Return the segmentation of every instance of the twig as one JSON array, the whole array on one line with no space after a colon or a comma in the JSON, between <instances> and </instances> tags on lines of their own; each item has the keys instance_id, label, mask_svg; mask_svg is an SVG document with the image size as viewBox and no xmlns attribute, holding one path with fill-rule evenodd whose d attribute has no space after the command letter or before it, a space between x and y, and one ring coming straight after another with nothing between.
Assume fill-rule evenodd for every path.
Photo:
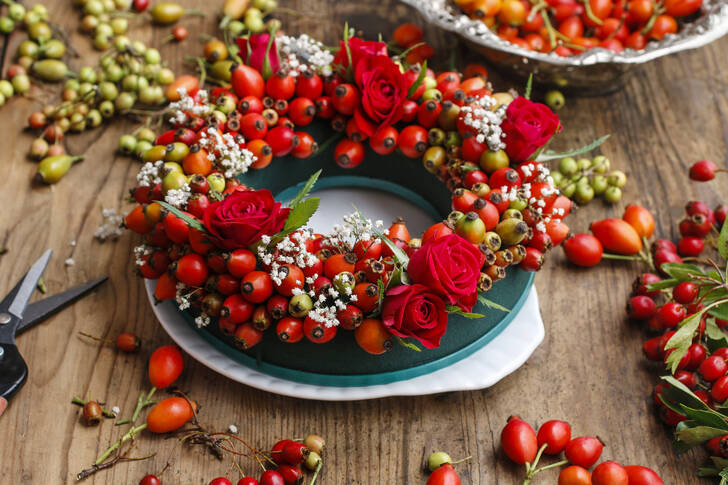
<instances>
[{"instance_id":1,"label":"twig","mask_svg":"<svg viewBox=\"0 0 728 485\"><path fill-rule=\"evenodd\" d=\"M137 433L147 428L147 424L145 423L137 427L133 427L118 440L114 443L103 453L97 459L93 465L98 465L104 462L110 455L114 451L118 448L125 442L129 440L134 438Z\"/></svg>"}]
</instances>

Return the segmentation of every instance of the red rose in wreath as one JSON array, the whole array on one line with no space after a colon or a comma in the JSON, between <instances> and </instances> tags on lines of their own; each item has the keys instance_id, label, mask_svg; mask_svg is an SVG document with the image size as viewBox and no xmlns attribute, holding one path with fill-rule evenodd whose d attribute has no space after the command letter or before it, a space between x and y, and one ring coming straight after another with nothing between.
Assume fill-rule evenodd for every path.
<instances>
[{"instance_id":1,"label":"red rose in wreath","mask_svg":"<svg viewBox=\"0 0 728 485\"><path fill-rule=\"evenodd\" d=\"M518 97L507 106L506 117L501 124L501 128L505 136L503 140L506 145L505 150L512 162L521 162L527 160L540 148L546 145L553 135L560 131L561 127L558 116L552 112L550 108L543 104L533 102L523 97Z\"/></svg>"},{"instance_id":2,"label":"red rose in wreath","mask_svg":"<svg viewBox=\"0 0 728 485\"><path fill-rule=\"evenodd\" d=\"M360 90L361 98L360 104L354 113L355 120L359 128L370 137L380 128L393 125L402 119L403 113L403 105L407 98L409 84L397 65L387 55L378 55L361 59L355 66L355 81Z\"/></svg>"},{"instance_id":3,"label":"red rose in wreath","mask_svg":"<svg viewBox=\"0 0 728 485\"><path fill-rule=\"evenodd\" d=\"M211 204L205 211L203 215L203 221L215 244L219 247L229 250L249 247L256 243L265 235L271 236L281 231L289 214L290 209L282 207L281 203L274 200L271 192L266 189L254 191L234 191L221 201Z\"/></svg>"},{"instance_id":4,"label":"red rose in wreath","mask_svg":"<svg viewBox=\"0 0 728 485\"><path fill-rule=\"evenodd\" d=\"M396 286L387 292L383 302L382 315L382 321L392 334L400 337L417 339L425 347L430 349L439 347L442 336L445 334L448 320L445 304L440 296L427 287L421 284Z\"/></svg>"},{"instance_id":5,"label":"red rose in wreath","mask_svg":"<svg viewBox=\"0 0 728 485\"><path fill-rule=\"evenodd\" d=\"M429 240L411 256L407 269L409 276L413 281L427 286L442 296L448 304L459 306L465 312L471 312L477 300L477 285L479 277L482 258L480 252L475 246L456 234L446 236Z\"/></svg>"},{"instance_id":6,"label":"red rose in wreath","mask_svg":"<svg viewBox=\"0 0 728 485\"><path fill-rule=\"evenodd\" d=\"M351 55L352 67L357 66L360 60L370 57L381 55L387 56L387 46L385 42L367 41L355 37L349 39L347 43L349 47L349 51ZM345 71L349 66L349 57L346 50L346 45L342 40L340 43L340 49L335 56L332 64L335 66L341 66Z\"/></svg>"}]
</instances>

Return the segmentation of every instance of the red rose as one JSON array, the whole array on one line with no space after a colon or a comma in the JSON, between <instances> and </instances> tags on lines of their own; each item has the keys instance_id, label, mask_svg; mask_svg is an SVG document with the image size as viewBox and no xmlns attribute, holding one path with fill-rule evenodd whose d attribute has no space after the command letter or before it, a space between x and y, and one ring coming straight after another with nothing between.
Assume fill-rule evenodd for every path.
<instances>
[{"instance_id":1,"label":"red rose","mask_svg":"<svg viewBox=\"0 0 728 485\"><path fill-rule=\"evenodd\" d=\"M424 285L418 284L397 286L388 291L384 299L382 311L382 321L389 329L391 333L400 337L409 337L414 338L430 349L439 347L441 339L446 330L448 318L444 303L440 296Z\"/></svg>"},{"instance_id":2,"label":"red rose","mask_svg":"<svg viewBox=\"0 0 728 485\"><path fill-rule=\"evenodd\" d=\"M236 40L239 47L239 56L245 64L262 73L263 73L265 63L267 46L270 38L270 34L265 33L261 34L251 34L248 38L240 37ZM280 69L280 62L275 41L273 41L268 55L269 66L271 72L263 74L269 77Z\"/></svg>"},{"instance_id":3,"label":"red rose","mask_svg":"<svg viewBox=\"0 0 728 485\"><path fill-rule=\"evenodd\" d=\"M561 129L559 118L546 105L534 102L522 97L518 97L507 106L506 117L501 124L501 128L505 136L503 140L506 145L505 149L512 162L521 162L527 160L540 148L546 145L550 138Z\"/></svg>"},{"instance_id":4,"label":"red rose","mask_svg":"<svg viewBox=\"0 0 728 485\"><path fill-rule=\"evenodd\" d=\"M442 296L448 304L459 306L465 312L471 312L477 300L477 285L479 278L482 259L481 253L475 246L456 234L452 234L429 240L411 256L407 269L408 274L413 281L425 285Z\"/></svg>"},{"instance_id":5,"label":"red rose","mask_svg":"<svg viewBox=\"0 0 728 485\"><path fill-rule=\"evenodd\" d=\"M362 59L356 64L355 73L355 80L360 90L362 100L353 115L360 129L370 137L381 127L390 126L401 120L403 113L403 104L406 99L409 86L406 78L395 63L387 55L378 55Z\"/></svg>"},{"instance_id":6,"label":"red rose","mask_svg":"<svg viewBox=\"0 0 728 485\"><path fill-rule=\"evenodd\" d=\"M254 191L236 191L229 194L226 198L207 207L203 215L203 223L211 235L215 244L221 248L228 250L249 247L257 242L265 235L271 236L281 231L291 209L283 208L281 203L275 201L270 191L265 189Z\"/></svg>"},{"instance_id":7,"label":"red rose","mask_svg":"<svg viewBox=\"0 0 728 485\"><path fill-rule=\"evenodd\" d=\"M380 55L387 55L387 46L385 42L367 41L355 37L348 40L348 44L352 62L352 67L357 66L360 60L364 58ZM349 61L344 42L340 41L340 49L335 56L332 64L335 66L340 66L346 70L349 66Z\"/></svg>"}]
</instances>

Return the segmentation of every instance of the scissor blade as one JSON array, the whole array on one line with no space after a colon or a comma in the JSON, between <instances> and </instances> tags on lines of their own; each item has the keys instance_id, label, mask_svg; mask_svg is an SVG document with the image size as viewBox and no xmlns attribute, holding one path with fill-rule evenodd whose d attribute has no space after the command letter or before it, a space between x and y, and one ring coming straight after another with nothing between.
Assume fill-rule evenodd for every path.
<instances>
[{"instance_id":1,"label":"scissor blade","mask_svg":"<svg viewBox=\"0 0 728 485\"><path fill-rule=\"evenodd\" d=\"M48 249L33 265L26 274L16 294L9 307L8 312L20 319L23 318L25 309L30 298L51 257L52 251Z\"/></svg>"},{"instance_id":2,"label":"scissor blade","mask_svg":"<svg viewBox=\"0 0 728 485\"><path fill-rule=\"evenodd\" d=\"M105 276L100 278L93 280L60 293L51 296L33 303L27 307L22 321L16 332L16 336L31 328L72 303L93 290L107 280L109 276Z\"/></svg>"}]
</instances>

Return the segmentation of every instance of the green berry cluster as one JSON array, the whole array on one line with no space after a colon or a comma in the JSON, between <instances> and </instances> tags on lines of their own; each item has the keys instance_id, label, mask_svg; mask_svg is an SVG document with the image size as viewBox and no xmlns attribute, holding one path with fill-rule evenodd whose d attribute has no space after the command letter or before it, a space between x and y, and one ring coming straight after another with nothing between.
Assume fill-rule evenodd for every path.
<instances>
[{"instance_id":1,"label":"green berry cluster","mask_svg":"<svg viewBox=\"0 0 728 485\"><path fill-rule=\"evenodd\" d=\"M555 185L561 190L563 194L581 205L587 204L595 197L600 197L606 202L612 204L621 200L623 188L627 181L626 174L619 170L611 170L609 159L601 154L591 159L587 158L576 159L571 157L563 158L559 161L557 168L550 173Z\"/></svg>"},{"instance_id":2,"label":"green berry cluster","mask_svg":"<svg viewBox=\"0 0 728 485\"><path fill-rule=\"evenodd\" d=\"M155 131L147 127L142 127L131 134L124 134L119 138L118 147L118 151L123 154L129 156L133 156L140 158L145 152L153 147L156 139Z\"/></svg>"},{"instance_id":3,"label":"green berry cluster","mask_svg":"<svg viewBox=\"0 0 728 485\"><path fill-rule=\"evenodd\" d=\"M74 0L75 5L83 12L83 16L81 20L80 29L93 38L93 45L95 49L103 51L111 48L115 38L126 34L128 30L129 24L128 18L123 15L132 15L131 10L131 0Z\"/></svg>"},{"instance_id":4,"label":"green berry cluster","mask_svg":"<svg viewBox=\"0 0 728 485\"><path fill-rule=\"evenodd\" d=\"M45 74L46 64L61 64L64 74L67 70L64 63L60 59L66 54L66 44L61 40L54 38L54 30L47 22L49 14L47 8L43 4L38 4L27 10L22 4L8 0L3 3L8 6L6 14L0 17L0 34L8 35L18 29L24 29L29 37L19 44L16 53L16 62L8 67L7 75L8 79L0 80L0 106L4 105L7 100L14 95L22 95L28 92L31 86L30 73L36 74L37 69ZM34 65L40 61L40 66Z\"/></svg>"},{"instance_id":5,"label":"green berry cluster","mask_svg":"<svg viewBox=\"0 0 728 485\"><path fill-rule=\"evenodd\" d=\"M251 6L246 10L242 20L233 20L227 25L227 29L234 35L241 35L246 30L252 33L259 33L270 29L270 25L263 19L266 15L278 8L277 0L253 0Z\"/></svg>"}]
</instances>

